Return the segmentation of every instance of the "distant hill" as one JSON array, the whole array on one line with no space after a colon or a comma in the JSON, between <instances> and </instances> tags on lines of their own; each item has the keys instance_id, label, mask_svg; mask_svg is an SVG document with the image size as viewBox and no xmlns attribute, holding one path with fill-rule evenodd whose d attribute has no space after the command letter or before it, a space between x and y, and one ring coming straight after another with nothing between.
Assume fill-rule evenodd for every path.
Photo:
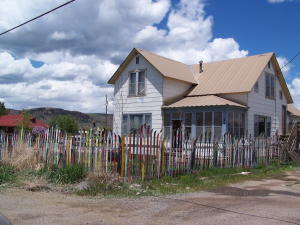
<instances>
[{"instance_id":1,"label":"distant hill","mask_svg":"<svg viewBox=\"0 0 300 225\"><path fill-rule=\"evenodd\" d=\"M32 108L34 109L23 110L26 112L40 120L44 122L49 123L51 120L60 115L68 115L74 118L78 123L81 129L82 128L88 128L92 127L94 122L95 122L96 126L99 127L104 127L106 122L106 117L104 113L84 113L77 111L71 111L58 108ZM108 128L112 129L113 119L113 118L112 114L108 114L107 117L107 124ZM19 110L9 109L9 114L19 114L23 111Z\"/></svg>"}]
</instances>

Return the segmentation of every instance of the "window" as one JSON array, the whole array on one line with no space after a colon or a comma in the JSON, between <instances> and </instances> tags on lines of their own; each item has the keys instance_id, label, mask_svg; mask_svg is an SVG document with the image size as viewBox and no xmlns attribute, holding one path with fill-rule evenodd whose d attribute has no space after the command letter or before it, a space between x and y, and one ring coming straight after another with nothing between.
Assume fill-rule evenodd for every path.
<instances>
[{"instance_id":1,"label":"window","mask_svg":"<svg viewBox=\"0 0 300 225\"><path fill-rule=\"evenodd\" d=\"M266 135L264 136L270 137L271 133L271 117L256 115L255 114L254 123L254 136L257 137L261 135Z\"/></svg>"},{"instance_id":2,"label":"window","mask_svg":"<svg viewBox=\"0 0 300 225\"><path fill-rule=\"evenodd\" d=\"M269 70L271 67L271 62L269 60L268 65Z\"/></svg>"},{"instance_id":3,"label":"window","mask_svg":"<svg viewBox=\"0 0 300 225\"><path fill-rule=\"evenodd\" d=\"M191 136L192 119L192 113L188 112L190 113L185 113L184 118L184 129L185 137L188 138Z\"/></svg>"},{"instance_id":4,"label":"window","mask_svg":"<svg viewBox=\"0 0 300 225\"><path fill-rule=\"evenodd\" d=\"M151 127L152 123L152 115L150 114L124 114L122 120L122 135L125 135L135 130L136 131L140 129L142 125L146 125Z\"/></svg>"},{"instance_id":5,"label":"window","mask_svg":"<svg viewBox=\"0 0 300 225\"><path fill-rule=\"evenodd\" d=\"M196 137L198 138L206 136L207 137L211 137L216 139L220 139L222 134L222 112L197 112L196 115Z\"/></svg>"},{"instance_id":6,"label":"window","mask_svg":"<svg viewBox=\"0 0 300 225\"><path fill-rule=\"evenodd\" d=\"M267 72L265 76L266 82L266 98L274 99L275 97L275 78L272 74L268 73Z\"/></svg>"},{"instance_id":7,"label":"window","mask_svg":"<svg viewBox=\"0 0 300 225\"><path fill-rule=\"evenodd\" d=\"M203 112L197 112L196 115L196 136L197 138L203 135L203 129L204 123L203 116Z\"/></svg>"},{"instance_id":8,"label":"window","mask_svg":"<svg viewBox=\"0 0 300 225\"><path fill-rule=\"evenodd\" d=\"M141 71L132 72L130 73L129 82L129 96L144 96L145 94L145 83L146 77L145 70L141 70Z\"/></svg>"},{"instance_id":9,"label":"window","mask_svg":"<svg viewBox=\"0 0 300 225\"><path fill-rule=\"evenodd\" d=\"M164 127L164 136L167 138L169 138L171 133L171 117L170 113L164 113L163 119Z\"/></svg>"},{"instance_id":10,"label":"window","mask_svg":"<svg viewBox=\"0 0 300 225\"><path fill-rule=\"evenodd\" d=\"M139 56L137 56L136 59L136 64L139 64Z\"/></svg>"},{"instance_id":11,"label":"window","mask_svg":"<svg viewBox=\"0 0 300 225\"><path fill-rule=\"evenodd\" d=\"M258 81L255 83L254 90L257 94L259 91L259 86Z\"/></svg>"},{"instance_id":12,"label":"window","mask_svg":"<svg viewBox=\"0 0 300 225\"><path fill-rule=\"evenodd\" d=\"M279 97L281 101L283 98L283 94L281 90L279 92Z\"/></svg>"},{"instance_id":13,"label":"window","mask_svg":"<svg viewBox=\"0 0 300 225\"><path fill-rule=\"evenodd\" d=\"M229 112L228 115L228 132L235 137L240 138L238 137L243 137L245 134L245 113L243 112Z\"/></svg>"}]
</instances>

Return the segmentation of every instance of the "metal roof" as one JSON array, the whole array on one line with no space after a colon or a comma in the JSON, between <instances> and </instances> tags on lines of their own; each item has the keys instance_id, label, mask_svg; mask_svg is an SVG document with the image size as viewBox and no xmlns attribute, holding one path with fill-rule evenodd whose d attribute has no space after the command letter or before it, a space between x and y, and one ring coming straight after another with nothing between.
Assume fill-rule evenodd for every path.
<instances>
[{"instance_id":1,"label":"metal roof","mask_svg":"<svg viewBox=\"0 0 300 225\"><path fill-rule=\"evenodd\" d=\"M141 49L138 49L134 48L122 63L115 73L113 75L109 80L108 82L109 84L113 84L125 68L130 62L135 55L140 54L155 68L165 77L174 79L192 84L197 84L197 81L193 75L192 66L161 56Z\"/></svg>"},{"instance_id":2,"label":"metal roof","mask_svg":"<svg viewBox=\"0 0 300 225\"><path fill-rule=\"evenodd\" d=\"M113 84L135 55L140 54L155 68L165 77L183 81L195 86L187 96L212 95L224 94L243 93L250 92L261 74L268 63L271 62L275 70L275 72L282 87L283 91L288 103L294 103L274 53L268 53L257 55L215 62L205 63L203 65L203 71L199 74L199 64L189 65L163 57L153 53L143 50L134 48L126 58L108 82L109 84Z\"/></svg>"},{"instance_id":3,"label":"metal roof","mask_svg":"<svg viewBox=\"0 0 300 225\"><path fill-rule=\"evenodd\" d=\"M202 96L186 97L176 102L166 106L163 106L163 108L172 108L191 107L199 107L218 106L232 106L244 108L248 108L247 107L241 104L222 98L218 96L212 95L208 95L206 96Z\"/></svg>"},{"instance_id":4,"label":"metal roof","mask_svg":"<svg viewBox=\"0 0 300 225\"><path fill-rule=\"evenodd\" d=\"M288 112L289 112L294 116L300 117L300 110L297 108L292 104L288 104L287 107Z\"/></svg>"},{"instance_id":5,"label":"metal roof","mask_svg":"<svg viewBox=\"0 0 300 225\"><path fill-rule=\"evenodd\" d=\"M18 126L21 121L23 120L23 116L21 114L19 115L6 115L0 116L0 127L14 127ZM31 120L35 118L31 118L30 120L29 127L31 128L39 126L46 128L48 127L48 125L37 119L33 120Z\"/></svg>"}]
</instances>

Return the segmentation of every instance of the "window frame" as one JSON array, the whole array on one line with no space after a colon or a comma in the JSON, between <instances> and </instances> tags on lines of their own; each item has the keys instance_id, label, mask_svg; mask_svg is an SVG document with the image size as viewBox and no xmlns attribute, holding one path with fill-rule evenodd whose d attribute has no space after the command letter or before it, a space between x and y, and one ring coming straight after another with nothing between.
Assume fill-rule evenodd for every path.
<instances>
[{"instance_id":1,"label":"window frame","mask_svg":"<svg viewBox=\"0 0 300 225\"><path fill-rule=\"evenodd\" d=\"M147 69L137 69L135 70L129 71L128 78L128 97L139 97L146 96L146 92L147 74ZM139 83L140 73L143 72L144 72L144 91L141 95L139 92ZM132 85L131 78L131 74L132 74L135 73L135 94L131 94L131 83Z\"/></svg>"}]
</instances>

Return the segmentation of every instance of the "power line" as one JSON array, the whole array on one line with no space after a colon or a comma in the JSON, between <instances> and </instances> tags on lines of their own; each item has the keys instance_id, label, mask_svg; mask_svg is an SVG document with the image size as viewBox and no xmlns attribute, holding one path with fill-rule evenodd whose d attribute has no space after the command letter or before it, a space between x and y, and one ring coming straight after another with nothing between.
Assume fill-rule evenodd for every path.
<instances>
[{"instance_id":1,"label":"power line","mask_svg":"<svg viewBox=\"0 0 300 225\"><path fill-rule=\"evenodd\" d=\"M300 51L292 58L284 65L279 69L282 69L293 61L300 53Z\"/></svg>"},{"instance_id":2,"label":"power line","mask_svg":"<svg viewBox=\"0 0 300 225\"><path fill-rule=\"evenodd\" d=\"M25 22L19 25L12 28L1 33L0 32L0 36L5 34L20 27L37 19L44 16L44 15L48 14L52 12L69 4L77 0L71 0L53 9L51 9L51 10L44 13Z\"/></svg>"}]
</instances>

